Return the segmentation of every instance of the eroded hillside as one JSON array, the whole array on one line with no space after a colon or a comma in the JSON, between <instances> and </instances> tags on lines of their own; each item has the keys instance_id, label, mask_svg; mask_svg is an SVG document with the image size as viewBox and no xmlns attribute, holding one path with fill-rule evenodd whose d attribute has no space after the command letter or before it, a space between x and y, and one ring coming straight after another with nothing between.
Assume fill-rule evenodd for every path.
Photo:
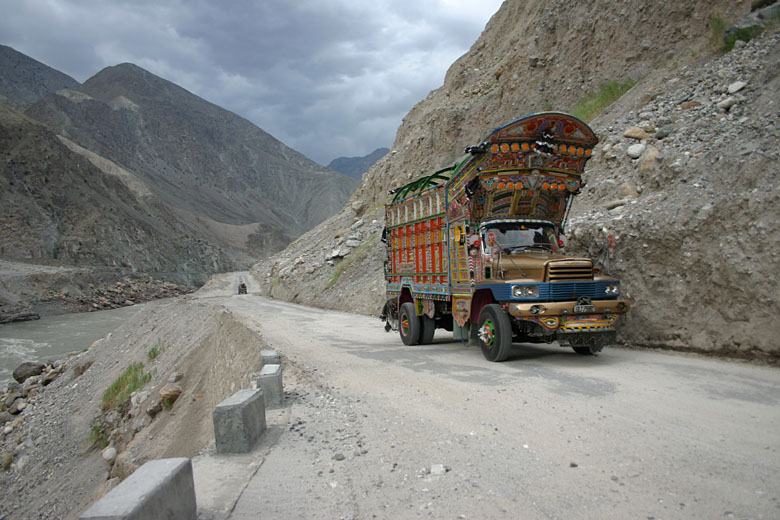
<instances>
[{"instance_id":1,"label":"eroded hillside","mask_svg":"<svg viewBox=\"0 0 780 520\"><path fill-rule=\"evenodd\" d=\"M478 143L491 129L528 113L549 110L572 111L581 99L610 82L635 85L591 123L601 142L586 172L589 189L574 203L569 252L586 253L600 260L604 269L621 278L634 307L622 338L639 345L702 350L754 357L777 357L770 338L778 332L771 319L779 311L771 295L777 292L777 279L770 269L779 240L768 222L778 214L778 144L777 29L720 57L721 37L712 27L732 24L750 10L750 2L625 2L616 7L613 2L505 2L472 48L449 69L444 84L411 110L399 128L392 152L369 171L352 201L336 216L253 271L273 297L378 315L383 300L382 249L379 241L387 190L457 160L466 146ZM615 259L605 262L607 235L616 238ZM644 146L637 159L626 155L631 144ZM623 135L633 126L643 130L638 139Z\"/></svg>"},{"instance_id":2,"label":"eroded hillside","mask_svg":"<svg viewBox=\"0 0 780 520\"><path fill-rule=\"evenodd\" d=\"M26 110L27 115L46 124L59 134L131 171L141 179L191 233L223 248L240 262L264 256L278 250L305 231L336 212L352 193L356 184L354 180L316 164L246 120L134 65L126 63L104 69L75 90L65 90L48 96Z\"/></svg>"}]
</instances>

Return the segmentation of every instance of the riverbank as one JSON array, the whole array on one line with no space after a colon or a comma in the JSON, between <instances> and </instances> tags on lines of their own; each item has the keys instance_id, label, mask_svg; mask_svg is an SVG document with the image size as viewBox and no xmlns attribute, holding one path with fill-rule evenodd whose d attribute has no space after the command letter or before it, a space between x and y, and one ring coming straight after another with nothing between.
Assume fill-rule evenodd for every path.
<instances>
[{"instance_id":1,"label":"riverbank","mask_svg":"<svg viewBox=\"0 0 780 520\"><path fill-rule=\"evenodd\" d=\"M115 330L143 308L145 303L97 312L60 314L51 316L44 316L37 320L0 324L0 388L4 389L12 377L12 371L25 361L32 361L46 364L56 360L64 359L71 354L86 350L97 340L104 337Z\"/></svg>"},{"instance_id":2,"label":"riverbank","mask_svg":"<svg viewBox=\"0 0 780 520\"><path fill-rule=\"evenodd\" d=\"M183 277L179 275L171 275L168 281L147 274L127 272L119 268L73 267L15 262L0 259L0 324L37 319L44 316L77 312L88 312L118 308L159 299L179 296L192 293L201 285L202 280L197 277Z\"/></svg>"},{"instance_id":3,"label":"riverbank","mask_svg":"<svg viewBox=\"0 0 780 520\"><path fill-rule=\"evenodd\" d=\"M99 496L105 493L147 460L172 456L194 456L213 439L210 421L204 420L218 403L240 388L250 387L249 373L257 369L258 353L264 345L262 338L235 319L221 304L221 296L234 294L238 281L235 275L221 275L214 278L198 293L150 303L110 334L84 351L53 363L46 373L56 370L57 376L42 384L44 375L31 378L4 394L3 405L10 399L14 408L5 410L0 431L0 458L3 462L0 485L4 490L4 499L0 505L0 518L74 518ZM129 400L107 407L103 399L107 390L132 365L139 366L145 383Z\"/></svg>"}]
</instances>

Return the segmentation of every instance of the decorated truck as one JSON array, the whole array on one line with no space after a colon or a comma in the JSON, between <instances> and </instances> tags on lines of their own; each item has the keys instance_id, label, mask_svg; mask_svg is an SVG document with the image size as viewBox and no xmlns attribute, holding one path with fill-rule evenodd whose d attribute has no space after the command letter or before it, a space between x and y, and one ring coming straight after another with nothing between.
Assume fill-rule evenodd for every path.
<instances>
[{"instance_id":1,"label":"decorated truck","mask_svg":"<svg viewBox=\"0 0 780 520\"><path fill-rule=\"evenodd\" d=\"M591 259L566 255L563 250L566 219L574 198L584 186L582 172L598 141L592 130L575 116L547 111L520 118L494 130L482 143L466 148L467 157L452 167L445 168L390 191L392 198L386 206L385 257L386 301L382 314L386 330L397 329L404 344L410 345L431 343L437 328L453 331L458 338L479 344L486 359L501 362L509 356L513 342L536 343L556 341L580 354L596 354L616 339L616 327L629 308L629 301L620 297L620 281L602 274Z\"/></svg>"}]
</instances>

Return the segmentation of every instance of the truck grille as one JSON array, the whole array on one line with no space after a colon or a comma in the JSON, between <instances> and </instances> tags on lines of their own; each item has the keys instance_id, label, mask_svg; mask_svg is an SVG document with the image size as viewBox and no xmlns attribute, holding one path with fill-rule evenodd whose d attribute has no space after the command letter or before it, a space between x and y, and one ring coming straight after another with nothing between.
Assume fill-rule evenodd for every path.
<instances>
[{"instance_id":1,"label":"truck grille","mask_svg":"<svg viewBox=\"0 0 780 520\"><path fill-rule=\"evenodd\" d=\"M548 280L552 282L559 281L588 280L592 280L593 277L592 266L591 262L577 261L565 261L561 262L552 262L548 264Z\"/></svg>"}]
</instances>

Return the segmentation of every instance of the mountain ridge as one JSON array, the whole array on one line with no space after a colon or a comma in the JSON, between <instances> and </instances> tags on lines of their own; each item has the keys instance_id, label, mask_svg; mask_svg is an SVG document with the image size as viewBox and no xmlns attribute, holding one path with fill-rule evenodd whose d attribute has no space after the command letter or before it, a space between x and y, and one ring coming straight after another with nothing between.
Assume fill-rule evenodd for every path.
<instances>
[{"instance_id":1,"label":"mountain ridge","mask_svg":"<svg viewBox=\"0 0 780 520\"><path fill-rule=\"evenodd\" d=\"M286 146L247 120L205 100L135 65L125 63L103 69L85 82L78 91L87 97L60 92L48 95L25 111L28 115L47 124L57 132L80 145L110 159L138 176L196 232L219 242L219 237L187 215L203 216L214 222L239 226L255 223L281 230L287 242L331 214L336 206L344 202L351 192L352 181L326 169ZM313 192L323 196L318 199L312 197Z\"/></svg>"},{"instance_id":2,"label":"mountain ridge","mask_svg":"<svg viewBox=\"0 0 780 520\"><path fill-rule=\"evenodd\" d=\"M333 160L327 165L327 168L338 171L356 179L361 179L363 174L367 172L375 163L389 153L389 148L381 147L375 150L366 156L354 157L340 157Z\"/></svg>"},{"instance_id":3,"label":"mountain ridge","mask_svg":"<svg viewBox=\"0 0 780 520\"><path fill-rule=\"evenodd\" d=\"M70 88L77 88L80 84L77 80L8 46L0 45L0 71L4 71L0 76L0 101L14 109L22 110L45 95L58 90Z\"/></svg>"}]
</instances>

